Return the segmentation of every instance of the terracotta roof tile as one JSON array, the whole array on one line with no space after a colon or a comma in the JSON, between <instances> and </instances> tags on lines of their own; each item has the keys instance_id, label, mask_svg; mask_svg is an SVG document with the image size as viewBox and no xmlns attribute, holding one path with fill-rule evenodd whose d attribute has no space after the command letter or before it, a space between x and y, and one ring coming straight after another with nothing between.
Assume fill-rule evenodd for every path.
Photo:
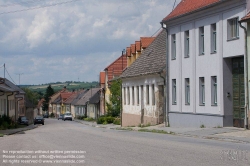
<instances>
[{"instance_id":1,"label":"terracotta roof tile","mask_svg":"<svg viewBox=\"0 0 250 166\"><path fill-rule=\"evenodd\" d=\"M114 79L112 78L120 76L123 71L127 66L127 58L125 54L123 55L122 55L118 58L112 63L107 67L104 69L107 70L108 78L109 79L105 81L109 82L107 81Z\"/></svg>"},{"instance_id":2,"label":"terracotta roof tile","mask_svg":"<svg viewBox=\"0 0 250 166\"><path fill-rule=\"evenodd\" d=\"M246 16L241 19L241 21L246 22L248 20L249 22L250 18L250 11Z\"/></svg>"},{"instance_id":3,"label":"terracotta roof tile","mask_svg":"<svg viewBox=\"0 0 250 166\"><path fill-rule=\"evenodd\" d=\"M63 101L63 102L69 98L73 93L74 92L63 92L62 94L61 92L61 97Z\"/></svg>"},{"instance_id":4,"label":"terracotta roof tile","mask_svg":"<svg viewBox=\"0 0 250 166\"><path fill-rule=\"evenodd\" d=\"M141 39L141 45L144 50L146 48L154 41L155 37L143 37L139 38Z\"/></svg>"},{"instance_id":5,"label":"terracotta roof tile","mask_svg":"<svg viewBox=\"0 0 250 166\"><path fill-rule=\"evenodd\" d=\"M136 77L144 75L148 75L158 73L162 71L166 66L166 31L164 30L162 30L158 35L154 41L148 46L136 60L136 61L129 66L122 74L120 77L121 78Z\"/></svg>"},{"instance_id":6,"label":"terracotta roof tile","mask_svg":"<svg viewBox=\"0 0 250 166\"><path fill-rule=\"evenodd\" d=\"M176 17L192 12L208 6L216 3L222 1L220 0L182 0L177 6L168 16L163 19L163 21L167 21Z\"/></svg>"},{"instance_id":7,"label":"terracotta roof tile","mask_svg":"<svg viewBox=\"0 0 250 166\"><path fill-rule=\"evenodd\" d=\"M137 53L136 52L135 44L131 44L131 53L133 54Z\"/></svg>"},{"instance_id":8,"label":"terracotta roof tile","mask_svg":"<svg viewBox=\"0 0 250 166\"><path fill-rule=\"evenodd\" d=\"M105 84L105 72L100 72L100 84Z\"/></svg>"},{"instance_id":9,"label":"terracotta roof tile","mask_svg":"<svg viewBox=\"0 0 250 166\"><path fill-rule=\"evenodd\" d=\"M135 45L136 49L137 52L141 51L141 41L135 41Z\"/></svg>"},{"instance_id":10,"label":"terracotta roof tile","mask_svg":"<svg viewBox=\"0 0 250 166\"><path fill-rule=\"evenodd\" d=\"M129 58L131 55L131 47L127 47L126 50L126 54Z\"/></svg>"}]
</instances>

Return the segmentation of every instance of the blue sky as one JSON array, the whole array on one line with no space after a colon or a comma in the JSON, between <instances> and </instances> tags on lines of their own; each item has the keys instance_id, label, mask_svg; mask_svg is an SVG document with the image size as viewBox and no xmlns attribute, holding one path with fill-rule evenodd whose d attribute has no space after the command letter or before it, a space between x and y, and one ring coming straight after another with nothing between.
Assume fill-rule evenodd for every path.
<instances>
[{"instance_id":1,"label":"blue sky","mask_svg":"<svg viewBox=\"0 0 250 166\"><path fill-rule=\"evenodd\" d=\"M98 73L120 56L122 50L139 39L144 36L151 36L161 27L160 21L172 11L175 0L72 0L0 0L0 77L4 77L4 71L2 65L5 63L9 76L6 72L6 77L19 85L19 73L20 75L20 84L40 84L61 81L98 81ZM176 5L181 1L176 0ZM50 7L43 6L55 5ZM58 4L63 2L65 4Z\"/></svg>"}]
</instances>

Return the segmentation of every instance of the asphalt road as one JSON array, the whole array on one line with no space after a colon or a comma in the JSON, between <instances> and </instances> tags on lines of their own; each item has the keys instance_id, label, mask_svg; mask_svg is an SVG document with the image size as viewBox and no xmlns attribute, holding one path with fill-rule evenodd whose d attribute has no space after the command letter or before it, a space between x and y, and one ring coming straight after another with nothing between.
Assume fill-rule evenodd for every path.
<instances>
[{"instance_id":1,"label":"asphalt road","mask_svg":"<svg viewBox=\"0 0 250 166\"><path fill-rule=\"evenodd\" d=\"M166 166L181 165L189 166L200 165L208 166L225 165L250 165L250 144L237 143L179 136L166 134L146 133L142 132L115 130L93 127L72 121L65 121L53 119L46 119L44 126L40 125L35 129L4 137L0 137L0 152L1 158L0 165L43 165L47 166L62 165L78 165L101 166L117 166L138 165L149 166L162 165Z\"/></svg>"}]
</instances>

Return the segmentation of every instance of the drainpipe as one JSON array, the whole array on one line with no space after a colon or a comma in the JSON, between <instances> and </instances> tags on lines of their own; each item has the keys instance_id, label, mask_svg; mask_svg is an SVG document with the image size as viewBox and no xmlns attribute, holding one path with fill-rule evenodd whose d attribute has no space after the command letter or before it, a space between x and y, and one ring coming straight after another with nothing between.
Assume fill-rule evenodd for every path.
<instances>
[{"instance_id":1,"label":"drainpipe","mask_svg":"<svg viewBox=\"0 0 250 166\"><path fill-rule=\"evenodd\" d=\"M249 101L248 101L249 96L248 92L249 94L248 87L248 52L247 48L248 50L247 45L247 31L246 27L244 27L241 23L243 22L239 21L239 24L242 29L244 29L245 37L245 57L244 55L245 59L244 69L245 71L245 120L244 118L245 129L248 129L248 115Z\"/></svg>"},{"instance_id":2,"label":"drainpipe","mask_svg":"<svg viewBox=\"0 0 250 166\"><path fill-rule=\"evenodd\" d=\"M166 86L165 84L166 90L166 113L165 122L165 126L168 127L170 126L169 121L169 67L168 60L169 62L168 57L169 57L168 52L169 51L168 44L168 30L167 25L162 22L161 21L161 25L163 29L165 29L167 34L166 39Z\"/></svg>"},{"instance_id":3,"label":"drainpipe","mask_svg":"<svg viewBox=\"0 0 250 166\"><path fill-rule=\"evenodd\" d=\"M163 111L164 121L165 125L166 123L165 124L166 121L166 95L165 90L166 88L163 89L164 97ZM164 83L164 87L166 87L166 81L165 77L160 74L162 73L164 69L162 69L161 72L158 73L161 78L163 79Z\"/></svg>"},{"instance_id":4,"label":"drainpipe","mask_svg":"<svg viewBox=\"0 0 250 166\"><path fill-rule=\"evenodd\" d=\"M7 116L9 116L9 104L8 97L13 95L15 93L13 92L9 95L7 95Z\"/></svg>"}]
</instances>

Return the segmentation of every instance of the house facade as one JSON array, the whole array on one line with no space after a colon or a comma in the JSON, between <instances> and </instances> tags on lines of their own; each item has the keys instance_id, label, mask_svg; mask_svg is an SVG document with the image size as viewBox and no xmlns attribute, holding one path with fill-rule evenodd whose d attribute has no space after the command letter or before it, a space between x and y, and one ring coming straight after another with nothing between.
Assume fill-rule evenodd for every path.
<instances>
[{"instance_id":1,"label":"house facade","mask_svg":"<svg viewBox=\"0 0 250 166\"><path fill-rule=\"evenodd\" d=\"M162 20L162 24L167 32L167 65L168 71L167 78L168 86L167 86L169 94L167 98L167 120L171 126L186 126L195 127L204 126L208 127L229 126L244 127L244 123L246 108L245 110L244 61L245 56L244 47L245 43L243 30L239 28L238 22L240 18L244 17L249 9L248 1L244 0L210 0L206 1L192 0L186 0L180 2L176 8L166 17Z\"/></svg>"},{"instance_id":2,"label":"house facade","mask_svg":"<svg viewBox=\"0 0 250 166\"><path fill-rule=\"evenodd\" d=\"M141 53L140 57L125 70L120 77L122 81L122 126L128 126L149 125L154 125L159 124L164 122L164 90L165 76L164 71L166 67L166 31L162 30L151 44Z\"/></svg>"}]
</instances>

